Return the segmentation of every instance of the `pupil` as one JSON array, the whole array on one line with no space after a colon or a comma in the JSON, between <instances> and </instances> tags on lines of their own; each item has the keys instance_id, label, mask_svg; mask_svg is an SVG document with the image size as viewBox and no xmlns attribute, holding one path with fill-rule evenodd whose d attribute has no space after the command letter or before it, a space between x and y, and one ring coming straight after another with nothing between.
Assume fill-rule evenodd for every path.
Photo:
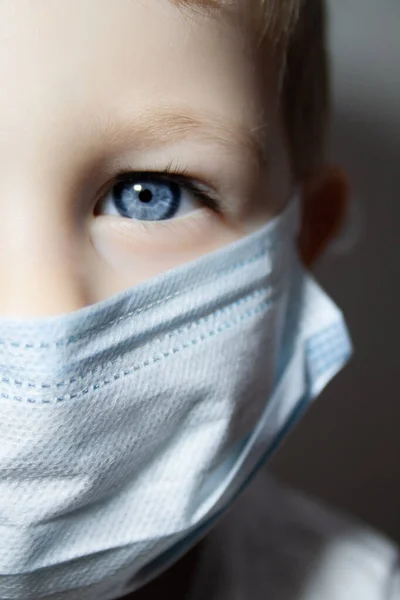
<instances>
[{"instance_id":1,"label":"pupil","mask_svg":"<svg viewBox=\"0 0 400 600\"><path fill-rule=\"evenodd\" d=\"M147 203L151 201L152 197L152 193L150 190L146 189L139 192L139 198L141 202Z\"/></svg>"}]
</instances>

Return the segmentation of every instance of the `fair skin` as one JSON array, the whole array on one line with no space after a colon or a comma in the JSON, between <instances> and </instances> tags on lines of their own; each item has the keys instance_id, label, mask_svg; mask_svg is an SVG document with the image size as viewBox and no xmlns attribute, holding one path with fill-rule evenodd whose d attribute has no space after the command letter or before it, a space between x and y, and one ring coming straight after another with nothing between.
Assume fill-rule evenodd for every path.
<instances>
[{"instance_id":1,"label":"fair skin","mask_svg":"<svg viewBox=\"0 0 400 600\"><path fill-rule=\"evenodd\" d=\"M199 13L192 19L166 0L118 0L118 4L105 0L0 0L0 77L2 84L0 100L1 222L0 276L5 284L0 295L0 315L32 318L68 313L112 296L162 272L217 249L257 229L279 212L290 199L293 185L276 96L274 66L264 61L263 86L252 61L252 54L231 24ZM100 210L100 198L110 199L117 172L163 171L172 163L189 178L208 187L219 202L219 210L210 209L186 190L178 213L171 219L160 221L141 221ZM308 264L314 260L335 228L347 195L341 173L326 168L304 186L309 198L305 238L300 240L301 251ZM332 208L324 227L313 228L313 207L328 197ZM265 135L265 157L243 141L256 133ZM225 127L201 124L194 127L192 117L223 121ZM167 121L167 116L177 111L179 115Z\"/></svg>"},{"instance_id":2,"label":"fair skin","mask_svg":"<svg viewBox=\"0 0 400 600\"><path fill-rule=\"evenodd\" d=\"M0 103L0 157L2 166L1 279L8 282L0 297L1 316L40 317L66 313L105 299L148 278L218 248L252 231L276 213L288 200L291 190L287 161L271 97L266 106L257 85L257 79L232 27L201 14L191 19L166 0L118 1L118 9L108 0L71 0L60 2L17 0L0 2L0 77L3 85ZM203 205L188 191L179 214L165 221L140 221L98 211L100 198L111 192L118 171L163 171L172 162L185 168L187 176L208 186L224 206L220 214ZM156 126L148 121L172 111L199 113L224 121L228 131L210 130L217 139L210 140L204 125L192 131L163 121ZM268 175L254 153L239 143L238 129L245 135L262 126L259 118L269 109L268 127L270 131ZM120 130L111 143L104 139L110 133L111 121L117 121Z\"/></svg>"},{"instance_id":3,"label":"fair skin","mask_svg":"<svg viewBox=\"0 0 400 600\"><path fill-rule=\"evenodd\" d=\"M292 184L275 91L272 65L264 64L263 84L237 31L229 23L199 13L192 19L165 0L119 0L117 11L114 3L103 0L70 0L63 2L1 1L0 6L0 77L3 85L0 101L0 157L2 168L0 273L5 285L0 296L1 316L40 317L70 312L107 298L161 272L216 249L252 231L276 214L291 197ZM188 177L210 188L220 202L220 212L206 207L188 191L177 214L169 220L144 222L101 211L100 198L111 194L117 171L164 171L170 163L185 170ZM204 124L193 129L161 121L172 112L197 114L225 122L226 132L211 126L212 141ZM266 161L240 143L254 132L265 132ZM112 120L118 123L119 133L111 134ZM148 122L158 116L162 123Z\"/></svg>"}]
</instances>

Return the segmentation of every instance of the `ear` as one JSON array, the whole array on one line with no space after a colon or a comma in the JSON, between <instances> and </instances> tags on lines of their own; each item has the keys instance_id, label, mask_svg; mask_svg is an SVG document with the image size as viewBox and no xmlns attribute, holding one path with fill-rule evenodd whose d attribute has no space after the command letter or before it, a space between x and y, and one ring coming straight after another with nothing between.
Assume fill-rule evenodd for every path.
<instances>
[{"instance_id":1,"label":"ear","mask_svg":"<svg viewBox=\"0 0 400 600\"><path fill-rule=\"evenodd\" d=\"M313 265L340 230L347 214L349 198L349 185L347 177L340 168L333 166L325 166L305 182L303 189L303 210L302 225L298 242L300 255L305 265L309 267Z\"/></svg>"}]
</instances>

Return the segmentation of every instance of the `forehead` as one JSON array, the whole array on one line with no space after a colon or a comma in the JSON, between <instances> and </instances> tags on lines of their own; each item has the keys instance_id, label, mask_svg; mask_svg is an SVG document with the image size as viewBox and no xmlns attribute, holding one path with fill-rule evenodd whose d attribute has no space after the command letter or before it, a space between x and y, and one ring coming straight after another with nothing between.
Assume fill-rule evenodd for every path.
<instances>
[{"instance_id":1,"label":"forehead","mask_svg":"<svg viewBox=\"0 0 400 600\"><path fill-rule=\"evenodd\" d=\"M214 17L227 18L241 27L247 26L248 33L260 42L263 38L274 44L282 41L286 42L299 18L302 0L170 0L171 4L196 13L205 13Z\"/></svg>"},{"instance_id":2,"label":"forehead","mask_svg":"<svg viewBox=\"0 0 400 600\"><path fill-rule=\"evenodd\" d=\"M24 152L31 152L40 160L37 138L41 136L41 147L45 148L47 139L57 138L64 153L75 152L79 143L88 143L102 128L102 115L110 115L123 125L134 114L151 113L151 108L161 104L169 111L171 106L189 107L239 125L250 133L256 131L259 124L260 93L257 79L235 29L228 24L201 14L190 20L170 0L118 0L118 7L108 0L67 0L50 3L46 0L10 2L0 3L0 78L8 84L3 87L0 103L0 118L3 133L0 148L1 159L14 149L21 152L21 144L16 133L24 134ZM90 136L82 134L91 127Z\"/></svg>"},{"instance_id":3,"label":"forehead","mask_svg":"<svg viewBox=\"0 0 400 600\"><path fill-rule=\"evenodd\" d=\"M98 75L112 63L117 72L129 65L133 76L155 66L164 66L159 71L159 77L163 76L167 65L167 74L173 78L172 84L176 82L177 77L184 69L194 68L206 63L209 74L213 76L212 61L216 64L215 71L224 62L234 63L235 68L228 69L225 83L232 74L242 75L248 65L236 30L225 21L202 11L196 14L196 18L188 18L188 13L177 8L177 3L170 0L119 0L117 5L107 0L59 0L53 3L43 0L33 3L28 0L10 1L0 3L1 68L7 68L7 63L21 66L26 65L35 77L40 77L41 72L47 76L54 70L65 76L65 67L73 65L76 74L88 67L95 67L94 74ZM204 69L199 69L192 74L191 80L202 77ZM118 60L124 60L120 67L116 64ZM8 50L13 51L12 57L7 56ZM153 85L156 81L147 78Z\"/></svg>"}]
</instances>

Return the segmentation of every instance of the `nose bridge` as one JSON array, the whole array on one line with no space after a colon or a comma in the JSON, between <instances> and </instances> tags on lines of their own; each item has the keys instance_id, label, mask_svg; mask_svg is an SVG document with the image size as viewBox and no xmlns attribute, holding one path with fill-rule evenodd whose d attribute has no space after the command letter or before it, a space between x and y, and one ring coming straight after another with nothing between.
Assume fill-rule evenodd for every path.
<instances>
[{"instance_id":1,"label":"nose bridge","mask_svg":"<svg viewBox=\"0 0 400 600\"><path fill-rule=\"evenodd\" d=\"M51 203L42 202L43 198L30 194L28 199L15 196L11 201L13 208L8 210L4 203L0 201L0 212L3 213L0 226L0 275L1 279L0 300L0 317L38 317L51 316L74 311L88 304L89 300L85 286L83 254L80 247L84 243L78 230L55 197Z\"/></svg>"}]
</instances>

